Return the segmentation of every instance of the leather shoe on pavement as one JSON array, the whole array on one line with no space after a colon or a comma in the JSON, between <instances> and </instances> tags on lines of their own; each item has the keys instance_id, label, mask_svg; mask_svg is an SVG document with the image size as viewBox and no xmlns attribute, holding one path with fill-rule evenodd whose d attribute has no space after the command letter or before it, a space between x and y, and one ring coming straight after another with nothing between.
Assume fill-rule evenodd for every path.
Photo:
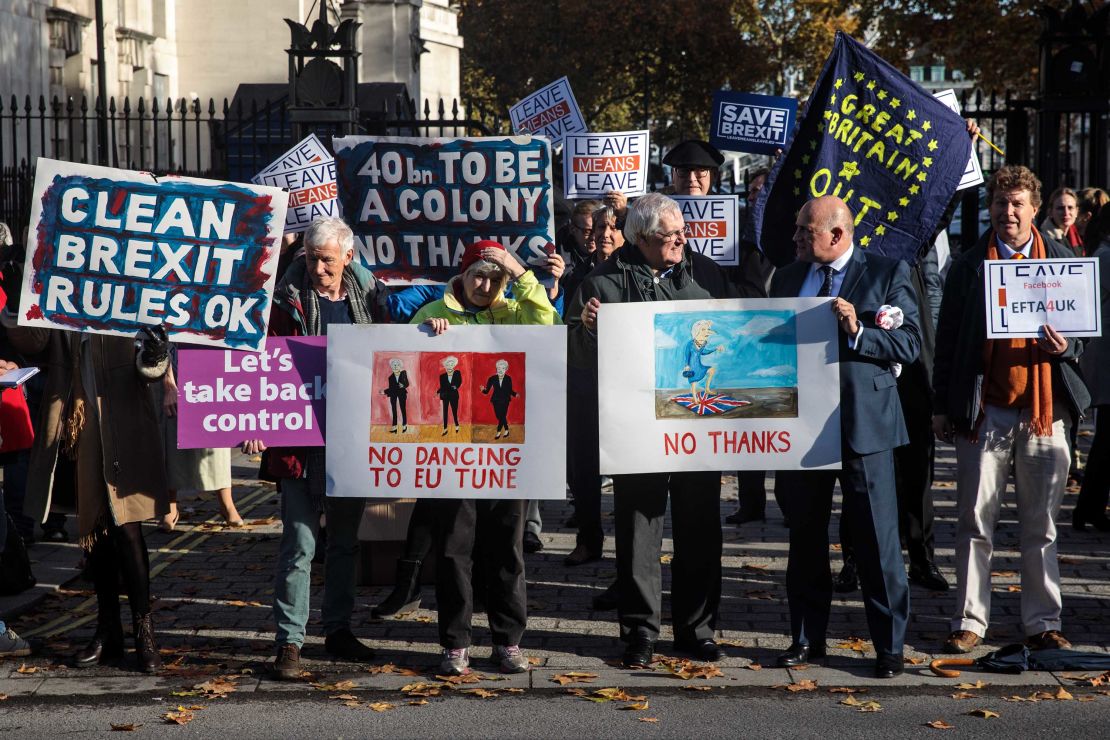
<instances>
[{"instance_id":1,"label":"leather shoe on pavement","mask_svg":"<svg viewBox=\"0 0 1110 740\"><path fill-rule=\"evenodd\" d=\"M844 561L844 564L841 570L834 580L833 588L836 593L850 593L855 591L858 587L858 574L856 565L853 558L849 558Z\"/></svg>"},{"instance_id":2,"label":"leather shoe on pavement","mask_svg":"<svg viewBox=\"0 0 1110 740\"><path fill-rule=\"evenodd\" d=\"M1059 630L1048 630L1029 637L1026 639L1026 645L1031 649L1037 650L1050 649L1070 649L1072 645Z\"/></svg>"},{"instance_id":3,"label":"leather shoe on pavement","mask_svg":"<svg viewBox=\"0 0 1110 740\"><path fill-rule=\"evenodd\" d=\"M325 650L334 657L359 662L364 662L373 659L375 653L355 637L349 628L343 628L325 636Z\"/></svg>"},{"instance_id":4,"label":"leather shoe on pavement","mask_svg":"<svg viewBox=\"0 0 1110 740\"><path fill-rule=\"evenodd\" d=\"M951 654L963 654L969 652L981 643L981 638L973 632L965 630L954 630L945 641L943 647L945 652Z\"/></svg>"},{"instance_id":5,"label":"leather shoe on pavement","mask_svg":"<svg viewBox=\"0 0 1110 740\"><path fill-rule=\"evenodd\" d=\"M803 645L794 643L784 652L779 655L776 662L779 667L789 668L806 664L816 661L823 661L827 654L823 641L821 644Z\"/></svg>"},{"instance_id":6,"label":"leather shoe on pavement","mask_svg":"<svg viewBox=\"0 0 1110 740\"><path fill-rule=\"evenodd\" d=\"M622 657L622 664L627 668L646 668L653 662L655 642L649 638L640 636L632 637L631 641L626 647Z\"/></svg>"},{"instance_id":7,"label":"leather shoe on pavement","mask_svg":"<svg viewBox=\"0 0 1110 740\"><path fill-rule=\"evenodd\" d=\"M717 643L713 639L707 638L702 639L695 639L690 641L680 640L675 640L674 645L675 651L690 655L698 660L706 662L717 662L721 657L721 652Z\"/></svg>"},{"instance_id":8,"label":"leather shoe on pavement","mask_svg":"<svg viewBox=\"0 0 1110 740\"><path fill-rule=\"evenodd\" d=\"M936 565L932 562L928 562L920 566L910 566L908 578L910 582L933 591L942 592L949 590L949 583L940 572Z\"/></svg>"},{"instance_id":9,"label":"leather shoe on pavement","mask_svg":"<svg viewBox=\"0 0 1110 740\"><path fill-rule=\"evenodd\" d=\"M600 560L602 557L602 549L599 547L595 549L580 543L564 558L564 565L573 567Z\"/></svg>"},{"instance_id":10,"label":"leather shoe on pavement","mask_svg":"<svg viewBox=\"0 0 1110 740\"><path fill-rule=\"evenodd\" d=\"M609 611L617 609L619 604L619 596L615 580L606 590L592 599L592 606L595 611Z\"/></svg>"},{"instance_id":11,"label":"leather shoe on pavement","mask_svg":"<svg viewBox=\"0 0 1110 740\"><path fill-rule=\"evenodd\" d=\"M876 659L874 674L876 678L885 679L890 679L904 672L904 660L902 654L879 654Z\"/></svg>"},{"instance_id":12,"label":"leather shoe on pavement","mask_svg":"<svg viewBox=\"0 0 1110 740\"><path fill-rule=\"evenodd\" d=\"M724 520L727 524L740 525L756 521L765 521L765 514L762 512L757 513L738 509L738 510L726 516Z\"/></svg>"},{"instance_id":13,"label":"leather shoe on pavement","mask_svg":"<svg viewBox=\"0 0 1110 740\"><path fill-rule=\"evenodd\" d=\"M544 546L539 536L533 532L527 530L523 535L523 551L530 554L539 552L543 550Z\"/></svg>"}]
</instances>

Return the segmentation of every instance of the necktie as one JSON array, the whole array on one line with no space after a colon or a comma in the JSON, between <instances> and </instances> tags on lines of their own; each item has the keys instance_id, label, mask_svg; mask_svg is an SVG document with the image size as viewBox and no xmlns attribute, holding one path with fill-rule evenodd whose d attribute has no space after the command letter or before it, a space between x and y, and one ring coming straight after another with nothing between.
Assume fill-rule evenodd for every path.
<instances>
[{"instance_id":1,"label":"necktie","mask_svg":"<svg viewBox=\"0 0 1110 740\"><path fill-rule=\"evenodd\" d=\"M1025 259L1025 255L1019 252L1015 252L1012 257L1012 259L1016 259L1018 260Z\"/></svg>"},{"instance_id":2,"label":"necktie","mask_svg":"<svg viewBox=\"0 0 1110 740\"><path fill-rule=\"evenodd\" d=\"M818 268L823 274L823 281L819 291L817 297L832 297L833 278L834 270L830 265L822 265Z\"/></svg>"}]
</instances>

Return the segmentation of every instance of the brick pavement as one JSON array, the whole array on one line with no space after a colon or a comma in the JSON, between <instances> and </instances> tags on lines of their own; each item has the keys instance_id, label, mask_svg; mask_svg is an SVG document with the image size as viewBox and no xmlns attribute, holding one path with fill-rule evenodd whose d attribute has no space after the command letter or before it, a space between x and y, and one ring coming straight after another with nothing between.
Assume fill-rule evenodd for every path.
<instances>
[{"instance_id":1,"label":"brick pavement","mask_svg":"<svg viewBox=\"0 0 1110 740\"><path fill-rule=\"evenodd\" d=\"M272 486L245 479L256 469L250 461L237 456L234 469L239 510L250 525L238 530L220 526L215 500L195 503L196 512L171 535L148 529L154 579L156 633L171 668L161 677L141 677L125 669L104 668L81 672L65 667L68 655L92 636L96 597L71 568L81 553L72 545L35 544L31 558L52 566L50 584L68 573L72 580L50 593L0 599L0 610L19 632L43 640L45 649L32 659L0 662L0 694L94 693L178 688L202 675L238 673L245 688L272 691L306 688L258 680L272 656L272 572L280 529L277 495ZM606 558L600 563L566 569L561 560L574 544L574 533L561 526L571 511L569 502L544 503L545 551L527 557L530 619L523 646L537 665L531 676L515 677L509 685L551 686L552 674L574 669L594 672L627 686L657 684L659 673L622 671L607 664L620 653L614 612L593 612L589 603L614 577L612 537L606 539ZM786 535L779 511L771 501L766 522L725 528L724 584L719 634L727 656L718 664L724 675L711 681L731 686L784 684L787 672L750 670L751 663L772 665L773 654L788 644L785 595ZM1106 651L1110 638L1110 535L1074 532L1070 526L1071 490L1060 516L1060 558L1064 597L1064 630L1079 650ZM425 671L438 660L433 588L425 586L423 607L400 618L373 623L368 620L369 607L385 596L386 588L359 587L353 629L379 651L375 665L390 663ZM1020 639L1017 532L1012 504L1005 510L996 541L993 623L987 642L973 656ZM827 685L870 683L871 655L836 646L868 635L858 593L835 598L830 628L830 665L804 674ZM925 662L946 634L954 597L913 588L906 657ZM405 676L367 673L364 667L333 662L324 652L319 630L320 568L314 574L312 622L303 657L315 677L347 676L359 687L391 688ZM938 451L936 493L938 565L953 582L954 457L951 447ZM893 684L953 683L932 677L923 666L913 666ZM991 674L992 683L1058 683L1061 678L1041 673L1005 678ZM475 615L475 657L487 655L490 647L484 615ZM722 517L735 507L735 477L727 475L721 503ZM666 623L658 650L668 653L671 633ZM611 532L612 495L605 495L606 527ZM664 552L671 553L671 540L665 539ZM665 590L670 569L664 566Z\"/></svg>"}]
</instances>

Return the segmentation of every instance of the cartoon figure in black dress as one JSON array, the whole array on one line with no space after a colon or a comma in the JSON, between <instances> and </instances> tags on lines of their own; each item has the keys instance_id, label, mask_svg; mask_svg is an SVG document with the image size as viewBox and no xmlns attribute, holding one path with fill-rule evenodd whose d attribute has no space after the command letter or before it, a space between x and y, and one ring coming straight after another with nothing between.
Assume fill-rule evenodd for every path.
<instances>
[{"instance_id":1,"label":"cartoon figure in black dress","mask_svg":"<svg viewBox=\"0 0 1110 740\"><path fill-rule=\"evenodd\" d=\"M437 392L441 400L443 416L443 428L442 435L446 435L448 431L448 411L449 407L454 421L454 429L457 434L460 430L458 416L459 394L458 390L462 383L462 374L456 370L458 359L453 356L448 356L441 362L445 372L439 375L439 388Z\"/></svg>"},{"instance_id":2,"label":"cartoon figure in black dress","mask_svg":"<svg viewBox=\"0 0 1110 740\"><path fill-rule=\"evenodd\" d=\"M496 374L489 377L481 393L486 394L492 390L491 403L498 422L495 438L500 438L503 434L506 438L509 433L509 425L507 419L508 409L512 398L518 395L513 389L511 377L507 375L508 363L505 359L500 359L495 364Z\"/></svg>"}]
</instances>

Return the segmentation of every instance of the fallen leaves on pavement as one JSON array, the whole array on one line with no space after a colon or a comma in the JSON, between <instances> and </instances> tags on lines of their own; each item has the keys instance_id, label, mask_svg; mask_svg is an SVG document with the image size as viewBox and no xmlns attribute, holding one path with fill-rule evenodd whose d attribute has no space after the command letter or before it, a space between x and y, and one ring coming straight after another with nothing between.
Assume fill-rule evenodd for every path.
<instances>
[{"instance_id":1,"label":"fallen leaves on pavement","mask_svg":"<svg viewBox=\"0 0 1110 740\"><path fill-rule=\"evenodd\" d=\"M661 564L668 564L672 562L673 558L673 554L662 554L659 559Z\"/></svg>"},{"instance_id":2,"label":"fallen leaves on pavement","mask_svg":"<svg viewBox=\"0 0 1110 740\"><path fill-rule=\"evenodd\" d=\"M757 671L762 670L762 665L754 661L743 667L748 670Z\"/></svg>"},{"instance_id":3,"label":"fallen leaves on pavement","mask_svg":"<svg viewBox=\"0 0 1110 740\"><path fill-rule=\"evenodd\" d=\"M660 719L653 717L640 717L638 721L649 723L658 723Z\"/></svg>"},{"instance_id":4,"label":"fallen leaves on pavement","mask_svg":"<svg viewBox=\"0 0 1110 740\"><path fill-rule=\"evenodd\" d=\"M981 689L986 687L990 685L981 680L977 680L974 684L964 682L964 683L957 684L955 688L963 690L968 690Z\"/></svg>"},{"instance_id":5,"label":"fallen leaves on pavement","mask_svg":"<svg viewBox=\"0 0 1110 740\"><path fill-rule=\"evenodd\" d=\"M1001 717L998 713L987 709L979 708L967 713L970 716L974 716L986 719Z\"/></svg>"},{"instance_id":6,"label":"fallen leaves on pavement","mask_svg":"<svg viewBox=\"0 0 1110 740\"><path fill-rule=\"evenodd\" d=\"M590 683L597 679L599 675L590 673L574 671L555 675L549 680L560 685L566 685L572 683Z\"/></svg>"},{"instance_id":7,"label":"fallen leaves on pavement","mask_svg":"<svg viewBox=\"0 0 1110 740\"><path fill-rule=\"evenodd\" d=\"M192 689L203 695L219 698L225 697L229 693L236 691L238 687L235 681L239 680L239 676L220 676L205 682L194 685Z\"/></svg>"},{"instance_id":8,"label":"fallen leaves on pavement","mask_svg":"<svg viewBox=\"0 0 1110 740\"><path fill-rule=\"evenodd\" d=\"M925 722L925 726L935 729L941 730L956 729L953 725L949 724L943 720L939 719L926 723Z\"/></svg>"},{"instance_id":9,"label":"fallen leaves on pavement","mask_svg":"<svg viewBox=\"0 0 1110 740\"><path fill-rule=\"evenodd\" d=\"M192 708L187 708L183 706L178 706L176 710L168 711L160 716L166 724L177 725L183 725L187 724L195 719L195 710ZM201 710L203 707L199 707Z\"/></svg>"},{"instance_id":10,"label":"fallen leaves on pavement","mask_svg":"<svg viewBox=\"0 0 1110 740\"><path fill-rule=\"evenodd\" d=\"M16 671L17 673L24 674L33 674L38 672L39 668L36 666L27 666L24 662Z\"/></svg>"},{"instance_id":11,"label":"fallen leaves on pavement","mask_svg":"<svg viewBox=\"0 0 1110 740\"><path fill-rule=\"evenodd\" d=\"M349 680L344 680L334 683L313 682L309 684L314 688L321 691L348 691L357 687L356 682Z\"/></svg>"},{"instance_id":12,"label":"fallen leaves on pavement","mask_svg":"<svg viewBox=\"0 0 1110 740\"><path fill-rule=\"evenodd\" d=\"M869 700L862 701L850 695L840 701L839 704L854 708L858 711L868 713L882 711L882 707L877 701Z\"/></svg>"},{"instance_id":13,"label":"fallen leaves on pavement","mask_svg":"<svg viewBox=\"0 0 1110 740\"><path fill-rule=\"evenodd\" d=\"M410 668L405 668L399 667L391 663L378 666L371 666L366 669L368 673L372 675L383 674L393 674L412 677L422 675L417 671Z\"/></svg>"},{"instance_id":14,"label":"fallen leaves on pavement","mask_svg":"<svg viewBox=\"0 0 1110 740\"><path fill-rule=\"evenodd\" d=\"M844 687L834 687L829 689L829 693L840 693L849 694L862 693L866 693L867 690L862 688Z\"/></svg>"},{"instance_id":15,"label":"fallen leaves on pavement","mask_svg":"<svg viewBox=\"0 0 1110 740\"><path fill-rule=\"evenodd\" d=\"M962 692L957 692L951 695L951 698L959 700L966 699L971 699L978 698L980 695L964 691L960 691Z\"/></svg>"},{"instance_id":16,"label":"fallen leaves on pavement","mask_svg":"<svg viewBox=\"0 0 1110 740\"><path fill-rule=\"evenodd\" d=\"M389 711L395 708L395 704L388 702L375 702L369 704L368 707L375 712L384 712Z\"/></svg>"},{"instance_id":17,"label":"fallen leaves on pavement","mask_svg":"<svg viewBox=\"0 0 1110 740\"><path fill-rule=\"evenodd\" d=\"M846 641L840 642L835 646L839 649L846 649L855 651L861 654L865 654L870 651L871 648L869 643L861 638L857 637L849 637Z\"/></svg>"},{"instance_id":18,"label":"fallen leaves on pavement","mask_svg":"<svg viewBox=\"0 0 1110 740\"><path fill-rule=\"evenodd\" d=\"M649 702L645 700L641 702L633 702L619 708L622 710L641 711L649 709Z\"/></svg>"},{"instance_id":19,"label":"fallen leaves on pavement","mask_svg":"<svg viewBox=\"0 0 1110 740\"><path fill-rule=\"evenodd\" d=\"M818 685L817 681L812 679L804 679L795 683L771 686L774 689L783 689L789 692L794 693L804 691L815 691Z\"/></svg>"},{"instance_id":20,"label":"fallen leaves on pavement","mask_svg":"<svg viewBox=\"0 0 1110 740\"><path fill-rule=\"evenodd\" d=\"M696 678L707 679L724 675L722 671L713 664L700 664L689 659L667 658L661 658L658 662L661 667L672 676L685 680Z\"/></svg>"}]
</instances>

